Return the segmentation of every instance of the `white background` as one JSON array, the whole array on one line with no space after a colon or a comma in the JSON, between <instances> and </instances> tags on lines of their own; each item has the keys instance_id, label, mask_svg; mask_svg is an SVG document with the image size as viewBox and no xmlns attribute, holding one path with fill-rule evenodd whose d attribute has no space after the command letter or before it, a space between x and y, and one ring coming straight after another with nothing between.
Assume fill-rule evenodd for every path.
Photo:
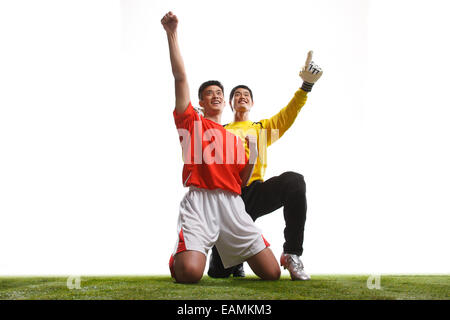
<instances>
[{"instance_id":1,"label":"white background","mask_svg":"<svg viewBox=\"0 0 450 320\"><path fill-rule=\"evenodd\" d=\"M101 274L169 274L167 264L176 239L176 225L179 203L185 191L181 182L181 151L173 121L174 91L166 38L160 20L169 9L178 15L180 43L189 78L193 104L197 104L197 88L204 80L217 79L224 83L226 97L233 86L243 83L253 88L255 104L251 114L254 121L269 117L285 106L301 83L298 74L309 50L315 50L314 60L324 69L324 75L314 88L294 125L281 140L269 148L267 178L289 170L303 173L307 183L308 209L303 258L308 273L355 273L370 274L393 273L449 273L449 184L450 178L448 73L450 52L446 33L450 28L448 14L450 7L446 1L366 1L360 0L282 1L108 1L1 1L0 9L0 275ZM257 221L278 259L282 251L284 220L279 210ZM225 109L222 123L233 120L230 109Z\"/></svg>"}]
</instances>

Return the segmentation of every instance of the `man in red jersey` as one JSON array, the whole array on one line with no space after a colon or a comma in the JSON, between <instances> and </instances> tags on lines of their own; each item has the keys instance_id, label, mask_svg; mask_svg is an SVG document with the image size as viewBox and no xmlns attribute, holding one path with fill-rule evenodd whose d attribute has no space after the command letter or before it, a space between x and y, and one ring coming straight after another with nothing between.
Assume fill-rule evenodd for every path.
<instances>
[{"instance_id":1,"label":"man in red jersey","mask_svg":"<svg viewBox=\"0 0 450 320\"><path fill-rule=\"evenodd\" d=\"M247 161L243 144L240 139L228 132L220 124L221 116L225 103L223 89L219 81L205 82L199 89L200 106L204 109L204 117L196 112L191 103L187 78L177 38L178 19L171 11L162 18L161 22L167 34L172 70L175 81L175 92L176 98L175 109L173 113L183 149L183 184L190 187L181 203L178 221L178 239L169 263L172 275L179 283L196 283L202 278L206 263L207 252L215 244L225 267L230 267L246 260L256 275L265 280L277 280L280 276L280 269L273 254L261 233L245 210L245 206L240 195L242 186L245 186L253 171L254 161ZM257 150L253 137L248 143L251 150L250 159L255 158Z\"/></svg>"}]
</instances>

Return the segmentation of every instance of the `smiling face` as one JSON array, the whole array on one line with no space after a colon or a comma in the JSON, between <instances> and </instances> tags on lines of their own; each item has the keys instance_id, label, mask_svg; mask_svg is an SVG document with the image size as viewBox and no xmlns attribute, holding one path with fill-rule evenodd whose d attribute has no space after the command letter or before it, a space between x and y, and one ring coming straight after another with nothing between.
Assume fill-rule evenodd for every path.
<instances>
[{"instance_id":1,"label":"smiling face","mask_svg":"<svg viewBox=\"0 0 450 320\"><path fill-rule=\"evenodd\" d=\"M225 105L224 95L222 90L219 86L215 85L210 85L203 90L201 95L202 97L199 102L200 106L204 108L205 114L209 114L213 113L222 112Z\"/></svg>"},{"instance_id":2,"label":"smiling face","mask_svg":"<svg viewBox=\"0 0 450 320\"><path fill-rule=\"evenodd\" d=\"M234 92L232 99L230 100L230 104L233 110L233 111L244 112L250 111L251 107L253 106L253 102L250 91L244 88L237 88Z\"/></svg>"}]
</instances>

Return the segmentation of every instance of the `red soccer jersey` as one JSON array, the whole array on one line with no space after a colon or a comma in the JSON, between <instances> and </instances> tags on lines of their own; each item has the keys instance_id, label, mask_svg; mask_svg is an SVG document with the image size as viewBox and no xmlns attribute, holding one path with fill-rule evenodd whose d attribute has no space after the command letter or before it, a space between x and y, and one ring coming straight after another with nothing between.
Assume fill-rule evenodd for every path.
<instances>
[{"instance_id":1,"label":"red soccer jersey","mask_svg":"<svg viewBox=\"0 0 450 320\"><path fill-rule=\"evenodd\" d=\"M183 114L177 114L176 110L173 113L174 118L182 146L184 164L182 177L184 186L194 186L206 189L221 189L241 194L241 185L242 181L239 174L244 167L247 160L244 147L241 139L224 129L222 125L207 119L195 111L191 103L189 105Z\"/></svg>"}]
</instances>

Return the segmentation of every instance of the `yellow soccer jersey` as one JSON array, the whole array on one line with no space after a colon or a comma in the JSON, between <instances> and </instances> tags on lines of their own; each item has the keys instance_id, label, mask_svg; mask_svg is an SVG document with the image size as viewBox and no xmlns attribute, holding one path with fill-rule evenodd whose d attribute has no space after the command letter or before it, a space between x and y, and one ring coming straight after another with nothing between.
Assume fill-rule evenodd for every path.
<instances>
[{"instance_id":1,"label":"yellow soccer jersey","mask_svg":"<svg viewBox=\"0 0 450 320\"><path fill-rule=\"evenodd\" d=\"M258 146L258 156L253 173L247 185L249 185L254 181L259 180L263 180L267 164L267 147L269 146L282 136L288 130L295 120L299 112L307 100L307 92L299 89L289 103L275 115L268 119L264 119L257 122L248 121L234 122L224 125L225 129L240 137L245 144L245 137L250 134L257 136ZM246 151L248 157L249 155L249 150L246 145Z\"/></svg>"}]
</instances>

